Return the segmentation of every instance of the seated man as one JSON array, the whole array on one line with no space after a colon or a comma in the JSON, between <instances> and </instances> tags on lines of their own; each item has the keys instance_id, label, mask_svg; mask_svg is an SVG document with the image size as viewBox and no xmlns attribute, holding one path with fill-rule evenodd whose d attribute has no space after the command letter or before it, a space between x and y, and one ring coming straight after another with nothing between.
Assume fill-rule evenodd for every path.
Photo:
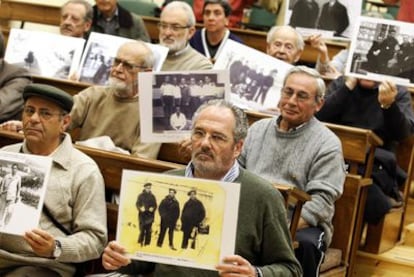
<instances>
[{"instance_id":1,"label":"seated man","mask_svg":"<svg viewBox=\"0 0 414 277\"><path fill-rule=\"evenodd\" d=\"M93 86L86 89L77 94L74 98L75 103L71 113L72 118L71 129L80 127L79 140L84 140L105 135L110 137L113 141L115 145L130 152L132 155L136 155L148 158L156 158L160 147L159 143L146 144L141 142L140 129L141 120L139 112L138 81L137 76L138 72L153 70L152 69L154 62L152 51L144 42L138 41L130 41L121 45L113 62L111 69L109 80L109 85L105 87L99 86Z\"/></svg>"},{"instance_id":2,"label":"seated man","mask_svg":"<svg viewBox=\"0 0 414 277\"><path fill-rule=\"evenodd\" d=\"M95 162L87 156L73 147L70 135L64 132L70 123L71 117L69 113L73 105L72 96L54 87L40 84L27 85L23 93L24 102L23 119L23 130L25 139L22 143L6 146L0 150L25 153L52 157L53 161L39 227L32 230L27 230L24 236L17 236L6 234L0 234L0 275L5 277L20 276L47 277L56 276L73 276L75 269L75 264L100 257L107 240L106 219L106 210L103 178Z\"/></svg>"},{"instance_id":3,"label":"seated man","mask_svg":"<svg viewBox=\"0 0 414 277\"><path fill-rule=\"evenodd\" d=\"M173 1L166 5L161 12L160 21L158 25L159 31L159 41L161 45L169 48L169 51L165 61L162 67L162 71L189 70L207 70L212 68L212 64L209 59L195 50L190 46L189 41L196 31L195 24L195 19L193 11L190 5L182 1Z\"/></svg>"},{"instance_id":4,"label":"seated man","mask_svg":"<svg viewBox=\"0 0 414 277\"><path fill-rule=\"evenodd\" d=\"M19 119L21 118L21 114L23 107L23 100L22 95L24 87L30 83L31 83L31 79L30 74L27 70L21 67L7 63L4 59L5 49L6 47L4 38L1 32L0 34L0 123L10 120Z\"/></svg>"},{"instance_id":5,"label":"seated man","mask_svg":"<svg viewBox=\"0 0 414 277\"><path fill-rule=\"evenodd\" d=\"M116 146L128 151L133 155L137 155L149 158L156 158L160 147L160 143L155 143L147 144L141 143L140 134L140 128L139 103L137 77L138 72L152 69L154 61L152 52L144 42L138 41L132 41L122 44L119 49L112 65L108 86L93 86L86 89L74 96L74 106L71 112L72 120L71 119L70 129L80 128L79 137L74 139L83 140L104 136L109 136ZM19 131L22 129L21 122L15 121L10 121L2 124L0 128L13 131Z\"/></svg>"},{"instance_id":6,"label":"seated man","mask_svg":"<svg viewBox=\"0 0 414 277\"><path fill-rule=\"evenodd\" d=\"M197 30L193 37L190 40L190 45L202 54L214 62L217 58L227 39L231 39L238 42L242 43L241 39L235 35L227 28L231 11L231 5L225 0L204 0L203 15L203 20L204 28Z\"/></svg>"},{"instance_id":7,"label":"seated man","mask_svg":"<svg viewBox=\"0 0 414 277\"><path fill-rule=\"evenodd\" d=\"M141 17L125 9L117 3L117 0L95 0L96 5L93 8L93 19L91 31L133 39L149 42L150 41L149 36L144 23Z\"/></svg>"},{"instance_id":8,"label":"seated man","mask_svg":"<svg viewBox=\"0 0 414 277\"><path fill-rule=\"evenodd\" d=\"M375 152L375 164L372 177L374 185L369 187L365 211L365 220L369 223L376 224L392 206L401 205L401 197L398 190L398 184L404 181L397 178L398 174L395 156L393 151L397 142L401 141L414 133L414 116L411 104L411 98L409 92L401 87L397 88L393 82L389 81L379 82L342 76L330 83L325 100L325 106L315 115L322 121L368 129L372 130L384 141L384 145Z\"/></svg>"},{"instance_id":9,"label":"seated man","mask_svg":"<svg viewBox=\"0 0 414 277\"><path fill-rule=\"evenodd\" d=\"M215 268L220 272L169 265L148 263L140 261L132 261L125 255L125 247L114 241L110 242L104 252L102 259L103 266L108 270L118 270L123 273L134 274L145 274L151 272L155 272L154 276L173 277L192 276L190 277L208 276L300 276L301 272L300 266L294 256L289 231L287 225L284 201L278 191L267 181L241 168L236 160L241 151L247 131L247 121L243 111L224 101L211 101L199 108L194 118L191 140L192 146L192 160L186 169L170 172L170 174L207 179L241 183L236 242L235 255L224 257L222 262Z\"/></svg>"},{"instance_id":10,"label":"seated man","mask_svg":"<svg viewBox=\"0 0 414 277\"><path fill-rule=\"evenodd\" d=\"M90 3L85 0L69 0L63 5L61 9L60 28L60 34L62 35L83 38L87 38L92 23L93 13L92 7Z\"/></svg>"},{"instance_id":11,"label":"seated man","mask_svg":"<svg viewBox=\"0 0 414 277\"><path fill-rule=\"evenodd\" d=\"M334 203L342 194L345 177L345 169L340 140L323 124L316 119L313 115L323 107L324 99L325 85L323 80L315 70L302 66L296 66L289 71L285 77L278 106L280 110L279 116L258 121L250 127L242 152L239 158L240 165L273 183L291 184L308 193L312 199L304 204L296 235L299 246L295 251L304 271L304 276L319 276L319 267L324 257L324 253L331 241L333 232L332 220L334 213Z\"/></svg>"}]
</instances>

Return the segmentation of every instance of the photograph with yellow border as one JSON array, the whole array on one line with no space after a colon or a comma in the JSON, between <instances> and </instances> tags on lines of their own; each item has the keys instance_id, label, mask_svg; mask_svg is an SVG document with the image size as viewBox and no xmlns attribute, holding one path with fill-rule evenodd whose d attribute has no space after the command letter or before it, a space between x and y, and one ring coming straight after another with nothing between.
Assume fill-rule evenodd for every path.
<instances>
[{"instance_id":1,"label":"photograph with yellow border","mask_svg":"<svg viewBox=\"0 0 414 277\"><path fill-rule=\"evenodd\" d=\"M224 256L234 254L240 190L240 184L185 177L128 170L123 170L120 198L117 232L117 241L126 248L128 254L132 259L190 267L213 270Z\"/></svg>"}]
</instances>

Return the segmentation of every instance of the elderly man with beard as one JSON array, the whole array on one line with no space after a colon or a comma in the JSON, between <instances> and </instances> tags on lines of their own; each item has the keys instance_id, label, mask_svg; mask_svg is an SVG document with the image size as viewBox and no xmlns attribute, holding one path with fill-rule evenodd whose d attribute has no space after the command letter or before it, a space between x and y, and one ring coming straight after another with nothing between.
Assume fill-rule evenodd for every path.
<instances>
[{"instance_id":1,"label":"elderly man with beard","mask_svg":"<svg viewBox=\"0 0 414 277\"><path fill-rule=\"evenodd\" d=\"M141 41L130 41L121 45L113 62L111 69L108 86L93 86L88 88L74 96L74 106L71 113L72 118L71 129L80 127L80 131L79 140L84 140L105 135L110 137L117 146L129 151L131 154L151 158L156 158L161 144L147 144L141 143L140 136L139 97L137 73L144 71L151 71L154 63L153 55L150 49ZM128 120L124 119L128 116Z\"/></svg>"},{"instance_id":2,"label":"elderly man with beard","mask_svg":"<svg viewBox=\"0 0 414 277\"><path fill-rule=\"evenodd\" d=\"M159 30L159 38L160 44L168 48L169 48L169 53L162 67L162 71L189 70L207 70L212 68L212 64L209 59L195 50L190 46L189 41L196 31L195 24L195 17L191 6L185 2L181 1L173 1L163 8L158 26Z\"/></svg>"}]
</instances>

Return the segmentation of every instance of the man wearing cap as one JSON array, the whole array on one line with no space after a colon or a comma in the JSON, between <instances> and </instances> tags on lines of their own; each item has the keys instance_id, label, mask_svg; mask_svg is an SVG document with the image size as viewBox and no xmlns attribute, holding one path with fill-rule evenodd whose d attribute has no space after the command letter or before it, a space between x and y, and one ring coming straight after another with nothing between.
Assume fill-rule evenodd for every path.
<instances>
[{"instance_id":1,"label":"man wearing cap","mask_svg":"<svg viewBox=\"0 0 414 277\"><path fill-rule=\"evenodd\" d=\"M301 268L295 257L286 220L287 216L282 196L269 182L241 168L236 160L241 151L248 126L246 116L242 110L225 101L215 101L202 105L197 111L194 118L191 137L192 149L192 160L185 169L173 171L168 173L191 178L200 178L228 182L240 183L240 189L239 206L237 214L237 222L234 255L225 256L216 266L217 271L162 264L147 263L140 261L131 261L126 255L125 245L121 245L117 242L111 241L105 249L102 260L103 266L108 270L118 270L123 273L130 274L145 274L154 272L154 276L171 277L189 276L194 277L241 276L301 276ZM213 239L210 243L216 243Z\"/></svg>"},{"instance_id":2,"label":"man wearing cap","mask_svg":"<svg viewBox=\"0 0 414 277\"><path fill-rule=\"evenodd\" d=\"M162 246L166 231L168 229L169 246L172 250L176 250L174 246L174 239L173 241L175 226L176 228L176 223L179 217L180 211L180 207L179 203L175 197L176 193L176 189L170 188L169 193L161 202L159 208L159 212L161 220L160 227L160 231L157 243L158 248Z\"/></svg>"},{"instance_id":3,"label":"man wearing cap","mask_svg":"<svg viewBox=\"0 0 414 277\"><path fill-rule=\"evenodd\" d=\"M145 183L143 191L138 195L136 203L136 207L138 211L138 219L140 231L138 239L138 243L142 246L146 246L150 244L151 241L152 225L154 221L155 212L157 207L156 197L152 194L151 189L152 183Z\"/></svg>"},{"instance_id":4,"label":"man wearing cap","mask_svg":"<svg viewBox=\"0 0 414 277\"><path fill-rule=\"evenodd\" d=\"M24 142L4 147L3 151L18 152L51 157L53 161L43 208L38 228L28 231L22 236L14 236L0 233L0 276L32 276L36 277L59 276L73 276L75 269L74 263L79 263L99 257L107 240L106 219L106 211L103 178L97 166L92 159L74 148L69 134L65 133L71 119L70 112L73 105L72 96L59 89L47 85L37 84L32 84L25 87L23 94L24 101L23 116L23 122Z\"/></svg>"}]
</instances>

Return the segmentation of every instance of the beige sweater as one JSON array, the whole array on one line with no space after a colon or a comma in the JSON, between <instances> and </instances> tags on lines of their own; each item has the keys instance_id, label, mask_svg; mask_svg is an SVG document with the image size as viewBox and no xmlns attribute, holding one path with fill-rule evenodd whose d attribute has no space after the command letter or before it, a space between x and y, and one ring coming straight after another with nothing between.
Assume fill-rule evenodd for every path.
<instances>
[{"instance_id":1,"label":"beige sweater","mask_svg":"<svg viewBox=\"0 0 414 277\"><path fill-rule=\"evenodd\" d=\"M94 86L86 89L74 96L74 106L71 112L72 120L71 129L79 127L81 128L79 140L84 140L105 135L111 138L115 145L129 151L131 154L149 158L156 158L160 147L159 143L146 144L141 142L140 137L140 124L139 105L138 98L126 99L122 99L115 96L109 87ZM152 120L152 116L149 114L145 120Z\"/></svg>"}]
</instances>

